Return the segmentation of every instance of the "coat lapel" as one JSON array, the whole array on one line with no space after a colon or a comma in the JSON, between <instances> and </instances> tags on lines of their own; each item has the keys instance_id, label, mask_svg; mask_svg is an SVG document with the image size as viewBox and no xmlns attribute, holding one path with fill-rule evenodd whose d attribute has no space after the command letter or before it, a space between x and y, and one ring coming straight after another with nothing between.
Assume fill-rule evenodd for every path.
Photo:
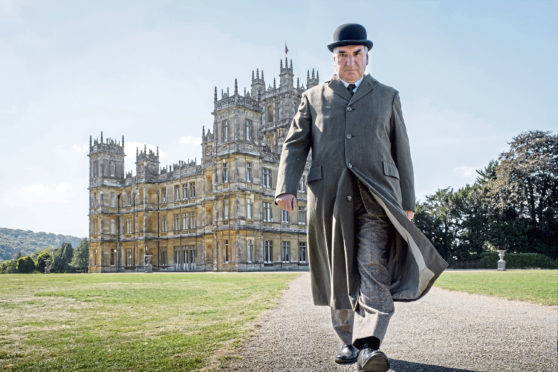
<instances>
[{"instance_id":1,"label":"coat lapel","mask_svg":"<svg viewBox=\"0 0 558 372\"><path fill-rule=\"evenodd\" d=\"M353 96L349 92L337 75L334 74L331 78L327 83L329 87L333 90L334 94L335 94L352 103L357 101L364 97L372 91L379 82L373 78L368 74L365 75L362 82Z\"/></svg>"},{"instance_id":2,"label":"coat lapel","mask_svg":"<svg viewBox=\"0 0 558 372\"><path fill-rule=\"evenodd\" d=\"M334 94L335 94L341 97L347 101L349 101L352 97L348 90L345 87L341 80L334 74L331 78L327 83L329 87L333 90Z\"/></svg>"},{"instance_id":3,"label":"coat lapel","mask_svg":"<svg viewBox=\"0 0 558 372\"><path fill-rule=\"evenodd\" d=\"M378 83L378 81L373 78L368 74L366 74L362 82L359 86L355 93L350 101L351 104L359 100L369 94L375 87ZM342 82L341 85L343 85Z\"/></svg>"}]
</instances>

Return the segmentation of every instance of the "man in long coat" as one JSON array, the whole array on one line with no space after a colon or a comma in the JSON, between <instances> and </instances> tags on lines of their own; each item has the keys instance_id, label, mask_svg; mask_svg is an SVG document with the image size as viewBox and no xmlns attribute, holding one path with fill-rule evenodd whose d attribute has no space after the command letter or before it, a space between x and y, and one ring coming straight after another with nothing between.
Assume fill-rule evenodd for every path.
<instances>
[{"instance_id":1,"label":"man in long coat","mask_svg":"<svg viewBox=\"0 0 558 372\"><path fill-rule=\"evenodd\" d=\"M275 202L286 211L296 209L296 191L310 148L312 152L311 167L307 176L308 194L308 242L312 292L315 305L331 306L332 325L344 344L335 360L339 363L353 363L358 360L359 369L366 371L386 371L389 367L388 359L379 348L394 310L393 301L415 301L426 293L447 265L429 241L412 223L415 206L413 170L408 139L402 115L399 96L396 90L380 83L365 72L372 43L368 40L364 27L357 24L343 24L334 31L334 41L327 46L333 53L337 74L322 84L305 91L286 138L281 156Z\"/></svg>"}]
</instances>

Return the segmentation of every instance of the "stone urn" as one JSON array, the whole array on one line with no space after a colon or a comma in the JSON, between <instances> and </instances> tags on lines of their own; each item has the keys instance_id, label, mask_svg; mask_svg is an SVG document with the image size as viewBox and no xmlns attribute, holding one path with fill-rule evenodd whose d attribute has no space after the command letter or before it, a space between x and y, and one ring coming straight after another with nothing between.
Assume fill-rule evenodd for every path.
<instances>
[{"instance_id":1,"label":"stone urn","mask_svg":"<svg viewBox=\"0 0 558 372\"><path fill-rule=\"evenodd\" d=\"M49 274L51 269L51 264L52 264L51 260L48 260L48 259L44 261L45 263L44 272L45 274Z\"/></svg>"},{"instance_id":2,"label":"stone urn","mask_svg":"<svg viewBox=\"0 0 558 372\"><path fill-rule=\"evenodd\" d=\"M153 266L150 262L152 257L152 255L146 255L144 256L144 260L145 272L148 273L152 273L153 269L152 271Z\"/></svg>"},{"instance_id":3,"label":"stone urn","mask_svg":"<svg viewBox=\"0 0 558 372\"><path fill-rule=\"evenodd\" d=\"M497 270L500 271L505 271L506 269L506 262L504 259L505 254L506 250L498 250L499 259L497 263Z\"/></svg>"}]
</instances>

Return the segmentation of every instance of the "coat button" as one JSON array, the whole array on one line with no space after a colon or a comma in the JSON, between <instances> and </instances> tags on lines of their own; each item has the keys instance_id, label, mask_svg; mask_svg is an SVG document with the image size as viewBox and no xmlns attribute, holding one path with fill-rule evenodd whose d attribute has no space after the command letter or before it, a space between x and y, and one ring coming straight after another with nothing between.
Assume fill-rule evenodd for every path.
<instances>
[{"instance_id":1,"label":"coat button","mask_svg":"<svg viewBox=\"0 0 558 372\"><path fill-rule=\"evenodd\" d=\"M352 196L350 195L349 195L345 198L349 201L351 201L352 200Z\"/></svg>"},{"instance_id":2,"label":"coat button","mask_svg":"<svg viewBox=\"0 0 558 372\"><path fill-rule=\"evenodd\" d=\"M350 163L347 164L349 165L347 165L349 169L350 169L354 166Z\"/></svg>"},{"instance_id":3,"label":"coat button","mask_svg":"<svg viewBox=\"0 0 558 372\"><path fill-rule=\"evenodd\" d=\"M347 134L346 137L347 139L351 139L353 136L351 134Z\"/></svg>"},{"instance_id":4,"label":"coat button","mask_svg":"<svg viewBox=\"0 0 558 372\"><path fill-rule=\"evenodd\" d=\"M354 109L350 106L348 106L347 108L347 112L348 110L349 112L353 110Z\"/></svg>"}]
</instances>

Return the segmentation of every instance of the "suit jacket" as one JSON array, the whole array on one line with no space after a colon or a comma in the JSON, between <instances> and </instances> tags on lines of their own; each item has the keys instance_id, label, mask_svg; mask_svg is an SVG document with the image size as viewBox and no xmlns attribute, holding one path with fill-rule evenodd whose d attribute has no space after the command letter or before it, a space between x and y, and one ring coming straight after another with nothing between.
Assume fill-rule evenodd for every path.
<instances>
[{"instance_id":1,"label":"suit jacket","mask_svg":"<svg viewBox=\"0 0 558 372\"><path fill-rule=\"evenodd\" d=\"M355 308L357 304L359 281L354 242L353 189L353 177L358 177L385 210L397 232L390 254L389 267L392 274L392 294L395 300L416 300L426 293L447 265L429 241L404 214L404 210L415 210L413 171L408 139L402 115L399 96L396 90L380 83L369 75L365 76L355 94L351 95L335 74L331 79L303 93L300 105L291 125L283 146L279 168L276 195L286 193L295 194L310 148L312 152L312 163L307 177L308 193L308 249L314 304L328 305L336 309Z\"/></svg>"}]
</instances>

